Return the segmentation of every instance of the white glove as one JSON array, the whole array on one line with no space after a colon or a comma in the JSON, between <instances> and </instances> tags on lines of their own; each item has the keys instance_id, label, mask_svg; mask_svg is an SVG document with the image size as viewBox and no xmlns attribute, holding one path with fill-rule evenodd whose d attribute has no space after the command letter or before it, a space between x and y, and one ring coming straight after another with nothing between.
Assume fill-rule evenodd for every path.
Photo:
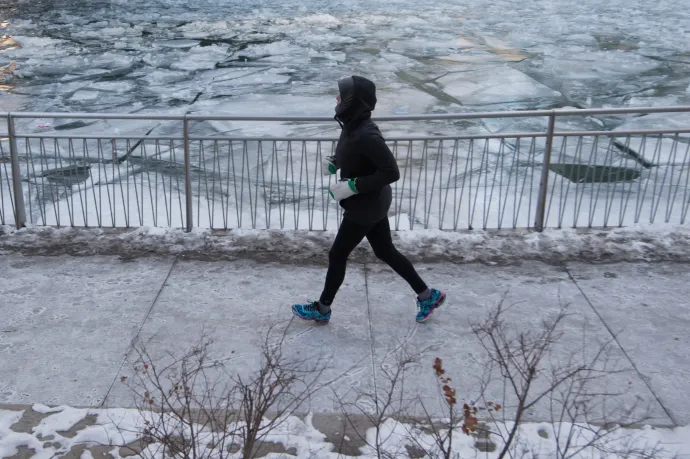
<instances>
[{"instance_id":1,"label":"white glove","mask_svg":"<svg viewBox=\"0 0 690 459\"><path fill-rule=\"evenodd\" d=\"M336 201L340 201L348 198L357 194L356 183L356 179L351 179L349 180L344 180L339 182L330 188L329 195Z\"/></svg>"},{"instance_id":2,"label":"white glove","mask_svg":"<svg viewBox=\"0 0 690 459\"><path fill-rule=\"evenodd\" d=\"M337 170L335 163L335 157L333 156L328 156L323 159L322 169L323 173L323 175L331 175L336 174Z\"/></svg>"}]
</instances>

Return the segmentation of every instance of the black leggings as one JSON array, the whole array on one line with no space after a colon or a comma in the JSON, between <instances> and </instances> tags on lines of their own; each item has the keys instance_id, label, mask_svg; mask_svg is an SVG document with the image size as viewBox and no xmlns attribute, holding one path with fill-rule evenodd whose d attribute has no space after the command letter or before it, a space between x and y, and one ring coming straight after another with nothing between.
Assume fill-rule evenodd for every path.
<instances>
[{"instance_id":1,"label":"black leggings","mask_svg":"<svg viewBox=\"0 0 690 459\"><path fill-rule=\"evenodd\" d=\"M332 247L329 252L329 265L324 288L319 302L324 305L330 305L334 299L345 277L347 260L350 254L366 236L376 256L387 264L399 275L406 280L417 294L424 292L428 287L419 276L409 260L394 247L392 240L388 217L372 225L367 226L358 224L345 218L342 222Z\"/></svg>"}]
</instances>

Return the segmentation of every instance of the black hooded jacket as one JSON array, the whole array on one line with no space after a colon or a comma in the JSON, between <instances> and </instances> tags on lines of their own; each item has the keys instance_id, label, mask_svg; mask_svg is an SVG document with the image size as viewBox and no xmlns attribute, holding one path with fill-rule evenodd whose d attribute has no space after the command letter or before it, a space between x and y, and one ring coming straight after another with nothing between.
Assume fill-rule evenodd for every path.
<instances>
[{"instance_id":1,"label":"black hooded jacket","mask_svg":"<svg viewBox=\"0 0 690 459\"><path fill-rule=\"evenodd\" d=\"M362 77L353 76L339 81L341 103L337 106L335 119L341 124L342 132L336 148L335 161L342 179L356 179L357 194L339 202L345 211L344 217L362 225L370 225L387 217L392 200L392 191L390 185L398 180L400 175L397 163L394 156L386 144L378 127L370 118L376 104L376 89L374 83Z\"/></svg>"}]
</instances>

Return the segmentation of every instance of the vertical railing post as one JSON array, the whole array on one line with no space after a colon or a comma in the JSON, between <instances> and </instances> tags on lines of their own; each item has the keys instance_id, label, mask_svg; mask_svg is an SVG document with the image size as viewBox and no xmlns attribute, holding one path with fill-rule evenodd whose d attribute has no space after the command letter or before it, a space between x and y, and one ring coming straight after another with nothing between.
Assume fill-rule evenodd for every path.
<instances>
[{"instance_id":1,"label":"vertical railing post","mask_svg":"<svg viewBox=\"0 0 690 459\"><path fill-rule=\"evenodd\" d=\"M14 122L13 116L9 113L7 118L8 126L9 147L10 153L11 169L13 184L14 206L15 213L14 216L17 229L24 227L26 222L25 205L24 201L23 188L21 182L21 175L19 165L18 150L17 146Z\"/></svg>"},{"instance_id":2,"label":"vertical railing post","mask_svg":"<svg viewBox=\"0 0 690 459\"><path fill-rule=\"evenodd\" d=\"M190 142L189 135L189 121L186 114L183 120L184 152L184 163L185 185L186 218L185 223L185 232L191 232L193 225L193 212L192 203L193 199L192 195L191 172Z\"/></svg>"},{"instance_id":3,"label":"vertical railing post","mask_svg":"<svg viewBox=\"0 0 690 459\"><path fill-rule=\"evenodd\" d=\"M548 186L548 180L550 169L551 158L555 125L556 111L554 110L549 116L546 143L543 162L543 167L540 184L536 209L535 230L540 232L544 230L545 220Z\"/></svg>"}]
</instances>

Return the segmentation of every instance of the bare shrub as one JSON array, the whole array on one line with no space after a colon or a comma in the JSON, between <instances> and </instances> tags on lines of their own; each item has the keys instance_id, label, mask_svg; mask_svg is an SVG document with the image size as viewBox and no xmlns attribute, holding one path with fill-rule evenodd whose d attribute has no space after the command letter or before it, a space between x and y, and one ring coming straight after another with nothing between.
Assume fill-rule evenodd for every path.
<instances>
[{"instance_id":1,"label":"bare shrub","mask_svg":"<svg viewBox=\"0 0 690 459\"><path fill-rule=\"evenodd\" d=\"M285 329L281 333L272 326L263 336L259 369L245 377L233 371L230 358L214 358L212 350L213 342L205 332L191 349L181 354L168 353L161 359L153 358L150 341L136 345L132 377L123 376L122 381L133 393L136 407L142 414L139 444L122 446L142 458L166 457L199 459L212 458L223 459L240 452L243 459L255 458L261 442L300 408L305 408L313 391L322 387L319 383L329 359L317 356L300 359L289 357L284 352Z\"/></svg>"}]
</instances>

